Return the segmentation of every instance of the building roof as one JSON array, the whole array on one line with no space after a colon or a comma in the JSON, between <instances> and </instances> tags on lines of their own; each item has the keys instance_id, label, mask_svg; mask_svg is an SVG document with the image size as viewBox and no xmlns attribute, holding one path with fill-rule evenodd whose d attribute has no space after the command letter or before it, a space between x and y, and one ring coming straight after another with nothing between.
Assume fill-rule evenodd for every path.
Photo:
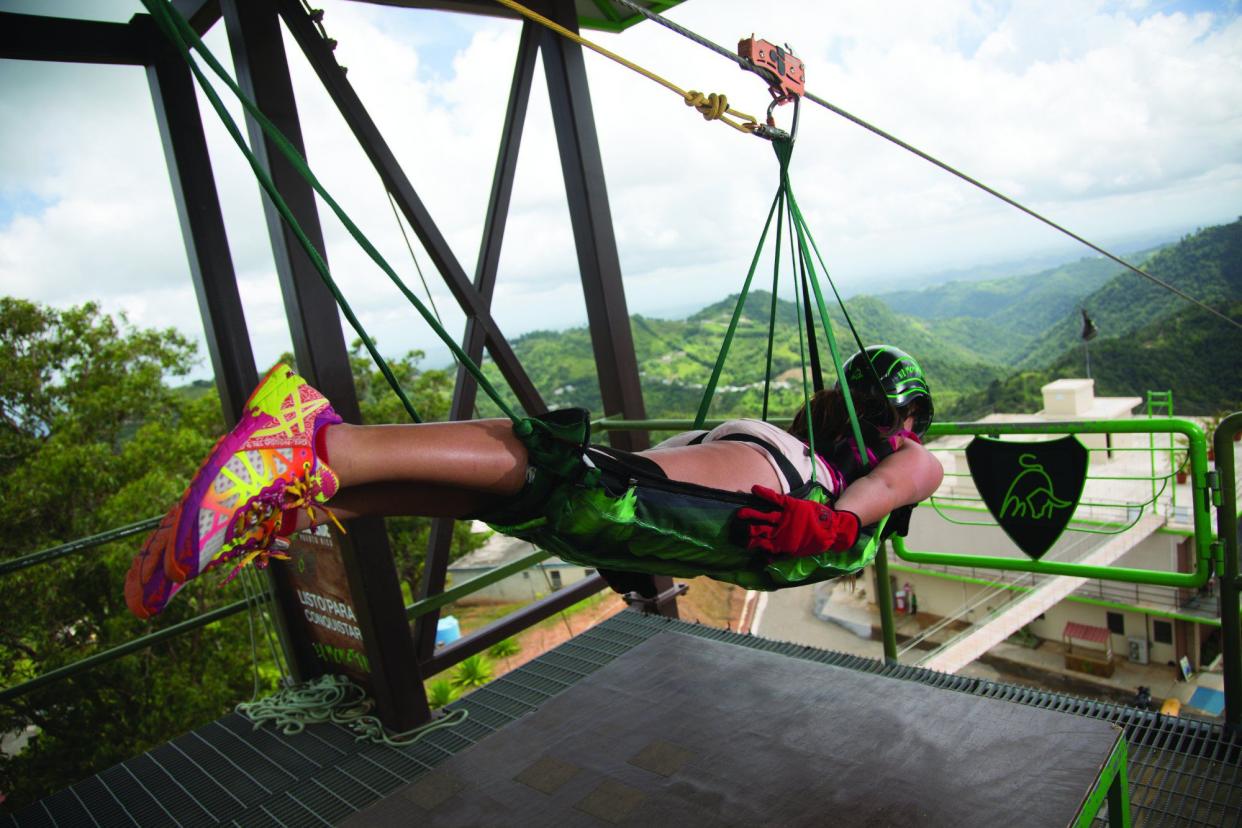
<instances>
[{"instance_id":1,"label":"building roof","mask_svg":"<svg viewBox=\"0 0 1242 828\"><path fill-rule=\"evenodd\" d=\"M528 541L498 533L493 534L482 546L450 564L449 570L493 569L504 565L534 552L536 547ZM560 566L565 564L560 558L552 556L541 562L539 566ZM481 531L478 526L475 531Z\"/></svg>"},{"instance_id":2,"label":"building roof","mask_svg":"<svg viewBox=\"0 0 1242 828\"><path fill-rule=\"evenodd\" d=\"M1066 624L1062 637L1105 645L1109 643L1111 633L1107 628L1072 622Z\"/></svg>"}]
</instances>

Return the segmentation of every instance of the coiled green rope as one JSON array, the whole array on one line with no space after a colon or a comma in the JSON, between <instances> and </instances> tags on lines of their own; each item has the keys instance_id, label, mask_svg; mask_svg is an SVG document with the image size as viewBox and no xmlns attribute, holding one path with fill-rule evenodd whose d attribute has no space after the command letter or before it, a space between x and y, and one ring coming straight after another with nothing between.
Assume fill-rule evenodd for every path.
<instances>
[{"instance_id":1,"label":"coiled green rope","mask_svg":"<svg viewBox=\"0 0 1242 828\"><path fill-rule=\"evenodd\" d=\"M394 747L409 746L435 730L459 725L468 718L468 711L461 707L442 717L405 732L389 734L379 719L371 714L374 704L363 689L344 676L328 674L310 681L284 688L273 695L256 701L239 703L235 710L253 721L256 729L269 721L284 734L291 735L302 732L308 724L329 722L345 726L355 733L357 742L365 740Z\"/></svg>"}]
</instances>

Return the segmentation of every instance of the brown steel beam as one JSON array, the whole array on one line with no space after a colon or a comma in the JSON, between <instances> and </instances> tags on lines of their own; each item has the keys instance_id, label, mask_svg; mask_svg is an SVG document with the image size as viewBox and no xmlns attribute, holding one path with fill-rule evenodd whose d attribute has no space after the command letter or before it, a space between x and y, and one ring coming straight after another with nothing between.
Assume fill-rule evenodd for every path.
<instances>
[{"instance_id":1,"label":"brown steel beam","mask_svg":"<svg viewBox=\"0 0 1242 828\"><path fill-rule=\"evenodd\" d=\"M0 12L0 58L96 64L143 65L148 61L147 40L128 24Z\"/></svg>"},{"instance_id":2,"label":"brown steel beam","mask_svg":"<svg viewBox=\"0 0 1242 828\"><path fill-rule=\"evenodd\" d=\"M472 655L482 652L494 644L526 629L538 622L606 588L607 585L599 575L593 575L569 585L518 611L510 614L438 650L432 657L421 662L423 673L429 677L451 667Z\"/></svg>"},{"instance_id":3,"label":"brown steel beam","mask_svg":"<svg viewBox=\"0 0 1242 828\"><path fill-rule=\"evenodd\" d=\"M404 605L383 522L376 517L349 521L348 534L340 538L343 560L353 604L371 668L372 690L381 719L390 727L403 730L430 717L404 613ZM348 422L360 423L360 414L337 304L293 233L270 203L265 200L265 213L299 368L331 399L338 413ZM276 7L270 0L220 0L240 87L304 157L305 153ZM268 138L253 118L246 118L252 147L312 244L323 253L324 243L312 188ZM301 609L292 595L278 596L283 612L296 615ZM303 664L316 664L302 653Z\"/></svg>"},{"instance_id":4,"label":"brown steel beam","mask_svg":"<svg viewBox=\"0 0 1242 828\"><path fill-rule=\"evenodd\" d=\"M489 352L522 406L529 412L541 412L546 409L538 393L491 316L487 304L472 284L405 174L378 128L336 62L332 53L301 7L293 0L273 0L286 24L381 178L385 186L394 198L464 313L483 327Z\"/></svg>"},{"instance_id":5,"label":"brown steel beam","mask_svg":"<svg viewBox=\"0 0 1242 828\"><path fill-rule=\"evenodd\" d=\"M204 34L220 19L221 15L219 0L172 0L173 6L200 36Z\"/></svg>"},{"instance_id":6,"label":"brown steel beam","mask_svg":"<svg viewBox=\"0 0 1242 828\"><path fill-rule=\"evenodd\" d=\"M486 307L491 307L497 276L499 259L508 215L524 123L532 85L538 47L533 24L525 23L522 28L510 91L501 133L501 138L474 280L474 285ZM433 522L419 597L426 597L441 593L445 587L454 523L451 519L438 519ZM471 374L459 365L450 414L452 420L472 419L477 395L477 384ZM434 651L437 624L440 614L438 610L420 616L415 626L416 648L420 659L430 658ZM461 347L477 363L481 357L485 339L485 330L473 319L468 319Z\"/></svg>"},{"instance_id":7,"label":"brown steel beam","mask_svg":"<svg viewBox=\"0 0 1242 828\"><path fill-rule=\"evenodd\" d=\"M152 59L147 74L194 287L202 317L208 349L227 425L232 426L240 417L244 403L258 378L200 113L194 80L180 52L157 30L149 16L139 15L130 23L145 34Z\"/></svg>"},{"instance_id":8,"label":"brown steel beam","mask_svg":"<svg viewBox=\"0 0 1242 828\"><path fill-rule=\"evenodd\" d=\"M541 30L541 49L585 299L605 417L619 415L626 419L646 419L614 231L581 47L554 32ZM547 16L573 32L578 28L573 2L554 0L543 4ZM650 446L647 432L616 432L609 437L613 446L634 452Z\"/></svg>"}]
</instances>

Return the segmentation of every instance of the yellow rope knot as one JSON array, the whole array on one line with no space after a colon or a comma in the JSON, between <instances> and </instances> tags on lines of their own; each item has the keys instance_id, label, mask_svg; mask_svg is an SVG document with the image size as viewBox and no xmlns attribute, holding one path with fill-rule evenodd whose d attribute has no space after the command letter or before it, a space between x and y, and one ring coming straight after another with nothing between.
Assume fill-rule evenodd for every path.
<instances>
[{"instance_id":1,"label":"yellow rope knot","mask_svg":"<svg viewBox=\"0 0 1242 828\"><path fill-rule=\"evenodd\" d=\"M684 100L687 106L692 106L702 115L705 120L715 120L720 118L729 111L727 96L723 94L711 93L707 95L699 91L691 90L685 93Z\"/></svg>"},{"instance_id":2,"label":"yellow rope knot","mask_svg":"<svg viewBox=\"0 0 1242 828\"><path fill-rule=\"evenodd\" d=\"M706 121L719 120L726 124L742 131L752 131L758 127L758 123L754 117L730 108L726 94L711 93L707 94L694 90L690 90L683 93L683 99L686 105L694 107Z\"/></svg>"}]
</instances>

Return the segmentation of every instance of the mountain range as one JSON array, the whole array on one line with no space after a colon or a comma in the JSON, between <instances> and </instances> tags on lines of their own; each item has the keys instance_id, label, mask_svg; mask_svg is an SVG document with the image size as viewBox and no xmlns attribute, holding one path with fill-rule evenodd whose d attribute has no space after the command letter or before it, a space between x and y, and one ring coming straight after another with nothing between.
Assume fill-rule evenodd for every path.
<instances>
[{"instance_id":1,"label":"mountain range","mask_svg":"<svg viewBox=\"0 0 1242 828\"><path fill-rule=\"evenodd\" d=\"M1040 385L1062 376L1085 376L1088 351L1097 395L1144 396L1148 390L1173 390L1177 414L1212 414L1242 406L1242 227L1242 220L1200 230L1174 243L1141 251L1131 258L1151 276L1204 303L1233 322L1224 321L1151 280L1100 256L1032 273L985 280L950 282L923 289L853 297L846 302L850 320L863 343L890 342L917 356L928 376L941 418L970 419L998 410L1017 412L1038 410ZM632 326L647 411L650 417L691 417L713 368L738 297L736 293L680 320L633 315ZM587 329L531 332L512 341L513 349L551 406L581 405L602 413ZM759 416L763 405L772 297L767 291L752 291L745 302L712 406L711 416ZM769 407L775 414L791 411L801 399L804 338L799 337L801 309L783 298L776 301ZM828 293L833 334L843 357L858 348L844 314ZM1081 309L1086 309L1098 327L1100 336L1083 346ZM829 385L835 378L827 343L821 331L818 350Z\"/></svg>"}]
</instances>

